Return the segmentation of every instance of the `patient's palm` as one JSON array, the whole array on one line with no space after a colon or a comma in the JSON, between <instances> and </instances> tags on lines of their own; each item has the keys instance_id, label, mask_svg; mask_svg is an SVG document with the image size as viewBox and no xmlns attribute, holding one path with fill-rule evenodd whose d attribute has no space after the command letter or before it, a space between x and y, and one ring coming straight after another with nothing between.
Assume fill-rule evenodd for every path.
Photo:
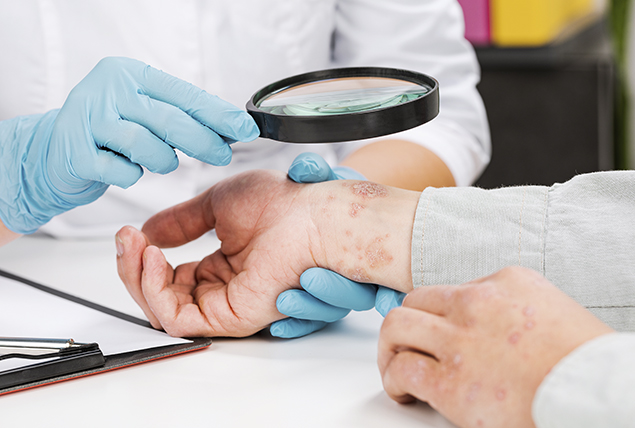
<instances>
[{"instance_id":1,"label":"patient's palm","mask_svg":"<svg viewBox=\"0 0 635 428\"><path fill-rule=\"evenodd\" d=\"M159 320L168 333L175 335L243 336L255 333L269 324L284 317L276 309L275 300L282 291L299 286L299 275L308 268L315 266L313 257L306 243L311 241L310 213L307 209L307 188L286 179L285 174L268 171L253 171L230 178L215 186L197 200L162 212L148 221L143 229L151 242L160 246L176 246L193 239L213 227L222 243L221 249L199 262L179 266L173 271L166 262L165 284L174 295L161 296L171 300L175 308L174 315ZM156 315L151 296L144 290L147 300Z\"/></svg>"}]
</instances>

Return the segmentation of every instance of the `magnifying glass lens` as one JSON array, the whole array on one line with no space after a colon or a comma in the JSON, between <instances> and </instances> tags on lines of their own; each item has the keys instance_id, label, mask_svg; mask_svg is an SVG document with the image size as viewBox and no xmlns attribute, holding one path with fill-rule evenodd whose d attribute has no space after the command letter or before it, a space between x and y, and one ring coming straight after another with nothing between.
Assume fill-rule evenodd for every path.
<instances>
[{"instance_id":1,"label":"magnifying glass lens","mask_svg":"<svg viewBox=\"0 0 635 428\"><path fill-rule=\"evenodd\" d=\"M313 82L285 88L264 97L257 102L256 107L267 113L294 116L318 116L364 112L393 106L411 101L424 96L431 91L431 87L397 79L376 77L352 77L348 78L337 78Z\"/></svg>"},{"instance_id":2,"label":"magnifying glass lens","mask_svg":"<svg viewBox=\"0 0 635 428\"><path fill-rule=\"evenodd\" d=\"M253 117L261 132L261 137L289 143L329 143L359 140L397 133L423 124L435 118L439 111L439 97L438 82L429 76L413 71L380 67L353 67L322 70L296 75L273 83L258 90L246 104L247 112Z\"/></svg>"}]
</instances>

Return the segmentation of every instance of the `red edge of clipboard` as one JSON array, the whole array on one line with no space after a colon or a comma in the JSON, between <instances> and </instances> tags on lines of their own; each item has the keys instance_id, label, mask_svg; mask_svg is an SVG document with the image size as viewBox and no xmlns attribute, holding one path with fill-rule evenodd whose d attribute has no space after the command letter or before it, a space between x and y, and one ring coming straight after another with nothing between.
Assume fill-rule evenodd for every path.
<instances>
[{"instance_id":1,"label":"red edge of clipboard","mask_svg":"<svg viewBox=\"0 0 635 428\"><path fill-rule=\"evenodd\" d=\"M211 347L211 342L198 347L186 349L165 355L160 355L146 359L114 367L108 368L102 370L96 369L87 373L80 372L75 375L71 374L65 375L65 377L61 379L55 379L48 382L44 381L35 385L30 385L20 388L12 389L4 392L0 392L0 397L10 394L53 384L90 376L96 375L129 367L172 357L177 355L199 351Z\"/></svg>"}]
</instances>

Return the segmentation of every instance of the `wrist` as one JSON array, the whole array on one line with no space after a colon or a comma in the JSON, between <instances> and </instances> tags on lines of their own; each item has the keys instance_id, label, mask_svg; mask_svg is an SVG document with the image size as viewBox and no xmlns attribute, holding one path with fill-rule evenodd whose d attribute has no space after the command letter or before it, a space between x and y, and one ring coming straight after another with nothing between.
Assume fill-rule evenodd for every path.
<instances>
[{"instance_id":1,"label":"wrist","mask_svg":"<svg viewBox=\"0 0 635 428\"><path fill-rule=\"evenodd\" d=\"M419 193L385 186L374 183L349 180L342 180L316 184L314 188L312 216L312 220L316 227L317 236L313 245L316 250L313 253L318 266L334 271L354 281L378 284L405 292L412 290L412 280L410 266L412 230Z\"/></svg>"},{"instance_id":2,"label":"wrist","mask_svg":"<svg viewBox=\"0 0 635 428\"><path fill-rule=\"evenodd\" d=\"M48 220L40 217L37 209L33 207L31 201L33 191L37 196L41 193L46 194L46 189L33 185L33 181L39 180L44 173L39 167L40 163L39 158L47 151L38 145L37 135L41 128L41 124L47 115L38 114L36 115L21 116L0 122L0 180L3 184L0 194L0 216L6 229L18 234L32 233Z\"/></svg>"}]
</instances>

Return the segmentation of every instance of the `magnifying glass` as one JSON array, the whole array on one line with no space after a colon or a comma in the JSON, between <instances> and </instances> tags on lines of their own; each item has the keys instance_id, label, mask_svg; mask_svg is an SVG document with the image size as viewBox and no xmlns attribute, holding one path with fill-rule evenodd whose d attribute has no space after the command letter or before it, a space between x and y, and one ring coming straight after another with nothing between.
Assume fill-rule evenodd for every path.
<instances>
[{"instance_id":1,"label":"magnifying glass","mask_svg":"<svg viewBox=\"0 0 635 428\"><path fill-rule=\"evenodd\" d=\"M438 82L430 76L406 70L376 67L360 67L323 70L289 77L267 86L256 92L246 106L248 112L254 119L261 131L261 137L289 143L322 143L358 140L386 135L406 130L424 124L438 115L439 105Z\"/></svg>"}]
</instances>

